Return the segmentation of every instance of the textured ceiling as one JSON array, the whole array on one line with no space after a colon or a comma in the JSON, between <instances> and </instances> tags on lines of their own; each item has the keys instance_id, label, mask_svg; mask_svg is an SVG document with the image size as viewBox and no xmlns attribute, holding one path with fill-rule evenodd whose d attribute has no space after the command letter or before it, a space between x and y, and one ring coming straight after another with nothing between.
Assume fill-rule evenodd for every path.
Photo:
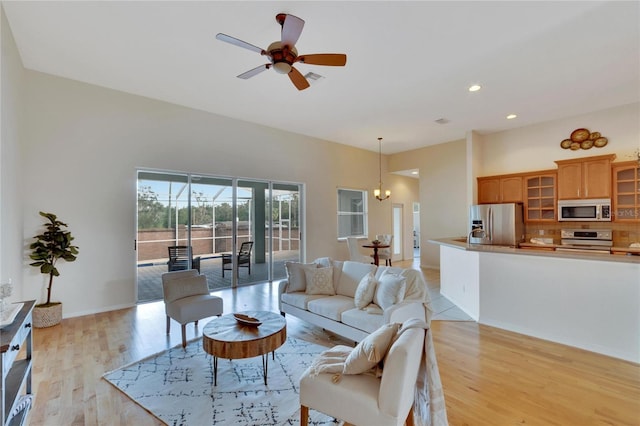
<instances>
[{"instance_id":1,"label":"textured ceiling","mask_svg":"<svg viewBox=\"0 0 640 426\"><path fill-rule=\"evenodd\" d=\"M485 134L640 101L640 3L635 1L494 2L431 1L393 2L238 1L22 2L2 2L25 67L35 70L340 143L377 151L377 137L383 137L383 153L394 153L463 138L470 129ZM302 73L313 72L326 77L304 91L297 91L286 76L269 70L245 81L235 76L266 62L259 54L214 39L219 31L264 48L281 36L275 17L278 12L291 13L307 21L296 47L300 54L332 52L348 54L346 68L297 65ZM469 93L466 88L476 82L484 87L477 93ZM515 120L504 119L509 112L519 115ZM440 117L450 121L446 124L434 123Z\"/></svg>"}]
</instances>

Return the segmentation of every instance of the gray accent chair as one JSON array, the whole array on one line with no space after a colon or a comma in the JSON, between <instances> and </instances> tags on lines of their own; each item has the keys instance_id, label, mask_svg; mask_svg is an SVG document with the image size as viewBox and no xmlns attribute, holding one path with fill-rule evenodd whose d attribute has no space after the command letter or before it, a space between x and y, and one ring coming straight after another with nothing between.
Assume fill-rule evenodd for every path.
<instances>
[{"instance_id":1,"label":"gray accent chair","mask_svg":"<svg viewBox=\"0 0 640 426\"><path fill-rule=\"evenodd\" d=\"M162 274L163 293L165 305L166 319L166 331L169 335L171 318L181 324L182 338L182 346L186 347L186 324L193 321L197 327L198 320L209 317L223 315L223 299L217 296L210 295L205 276L200 274L196 269L180 271L168 272Z\"/></svg>"}]
</instances>

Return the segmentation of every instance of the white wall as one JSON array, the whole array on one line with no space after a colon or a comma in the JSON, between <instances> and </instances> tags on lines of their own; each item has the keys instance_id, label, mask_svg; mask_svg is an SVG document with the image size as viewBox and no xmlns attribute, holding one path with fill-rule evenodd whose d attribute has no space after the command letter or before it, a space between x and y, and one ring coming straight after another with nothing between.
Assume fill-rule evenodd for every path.
<instances>
[{"instance_id":1,"label":"white wall","mask_svg":"<svg viewBox=\"0 0 640 426\"><path fill-rule=\"evenodd\" d=\"M60 265L61 277L55 278L54 299L63 301L65 317L134 304L135 270L135 254L133 250L135 233L136 167L186 171L198 173L301 182L306 184L307 197L306 214L307 259L325 256L346 259L346 251L336 239L336 187L370 189L377 181L377 153L302 136L36 72L27 71L25 75L27 112L24 119L32 125L26 127L21 144L25 160L22 177L24 184L24 234L27 241L38 231L42 222L38 210L50 211L69 224L81 252L76 263ZM39 299L44 288L45 277L32 268L25 270L24 297ZM390 204L381 204L370 199L370 227L377 230L377 223L391 224Z\"/></svg>"},{"instance_id":2,"label":"white wall","mask_svg":"<svg viewBox=\"0 0 640 426\"><path fill-rule=\"evenodd\" d=\"M440 245L440 256L441 262L440 281L441 287L439 292L475 320L478 321L480 313L479 253L475 252L462 250L458 248L452 248L445 245Z\"/></svg>"},{"instance_id":3,"label":"white wall","mask_svg":"<svg viewBox=\"0 0 640 426\"><path fill-rule=\"evenodd\" d=\"M428 242L428 240L465 234L468 210L467 197L466 144L464 140L456 141L392 155L389 161L391 170L419 169L419 198L421 214L420 231L420 244L421 266L438 268L440 256L439 247Z\"/></svg>"},{"instance_id":4,"label":"white wall","mask_svg":"<svg viewBox=\"0 0 640 426\"><path fill-rule=\"evenodd\" d=\"M640 358L640 264L493 253L480 253L480 274L479 278L480 300L480 323L581 348L638 363Z\"/></svg>"},{"instance_id":5,"label":"white wall","mask_svg":"<svg viewBox=\"0 0 640 426\"><path fill-rule=\"evenodd\" d=\"M22 234L22 184L19 178L21 161L19 145L20 123L20 112L22 108L23 70L11 32L2 7L0 7L0 19L2 48L1 71L1 111L0 126L1 130L0 159L0 283L13 282L13 293L9 300L14 301L22 300L23 241Z\"/></svg>"},{"instance_id":6,"label":"white wall","mask_svg":"<svg viewBox=\"0 0 640 426\"><path fill-rule=\"evenodd\" d=\"M558 166L553 161L616 153L616 161L632 160L633 151L640 148L640 102L623 106L567 118L483 136L480 146L480 169L477 176L485 176L519 172L554 169ZM574 151L560 148L560 142L570 136L571 132L578 128L586 128L593 132L599 132L610 140L605 147Z\"/></svg>"}]
</instances>

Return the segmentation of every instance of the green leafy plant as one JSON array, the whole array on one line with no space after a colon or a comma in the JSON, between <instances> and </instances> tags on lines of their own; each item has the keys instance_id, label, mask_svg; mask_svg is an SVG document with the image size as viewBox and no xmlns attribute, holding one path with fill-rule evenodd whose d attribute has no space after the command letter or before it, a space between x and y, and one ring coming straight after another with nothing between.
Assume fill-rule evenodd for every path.
<instances>
[{"instance_id":1,"label":"green leafy plant","mask_svg":"<svg viewBox=\"0 0 640 426\"><path fill-rule=\"evenodd\" d=\"M79 252L78 247L72 244L74 238L69 231L65 229L68 225L58 220L56 215L51 213L39 212L40 215L49 220L45 225L46 229L43 233L35 236L36 241L30 245L31 253L30 258L35 261L29 264L39 268L41 273L49 275L49 284L47 290L47 300L44 306L52 305L51 300L51 293L54 276L59 276L60 274L56 266L57 261L62 259L68 262L75 261Z\"/></svg>"}]
</instances>

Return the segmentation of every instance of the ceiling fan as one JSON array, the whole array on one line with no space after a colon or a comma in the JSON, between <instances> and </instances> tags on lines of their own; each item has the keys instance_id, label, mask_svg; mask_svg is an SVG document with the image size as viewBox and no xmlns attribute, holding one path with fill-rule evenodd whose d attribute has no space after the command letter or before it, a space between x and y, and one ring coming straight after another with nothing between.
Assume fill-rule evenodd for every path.
<instances>
[{"instance_id":1,"label":"ceiling fan","mask_svg":"<svg viewBox=\"0 0 640 426\"><path fill-rule=\"evenodd\" d=\"M243 79L248 79L272 67L276 72L287 75L298 90L303 90L311 86L307 80L292 64L297 63L302 63L327 66L345 66L347 58L345 54L328 53L318 54L299 55L295 45L303 29L305 21L293 15L282 13L278 13L275 20L281 25L281 40L271 43L266 50L246 42L222 33L216 34L216 39L259 53L267 57L270 62L245 72L236 77Z\"/></svg>"}]
</instances>

